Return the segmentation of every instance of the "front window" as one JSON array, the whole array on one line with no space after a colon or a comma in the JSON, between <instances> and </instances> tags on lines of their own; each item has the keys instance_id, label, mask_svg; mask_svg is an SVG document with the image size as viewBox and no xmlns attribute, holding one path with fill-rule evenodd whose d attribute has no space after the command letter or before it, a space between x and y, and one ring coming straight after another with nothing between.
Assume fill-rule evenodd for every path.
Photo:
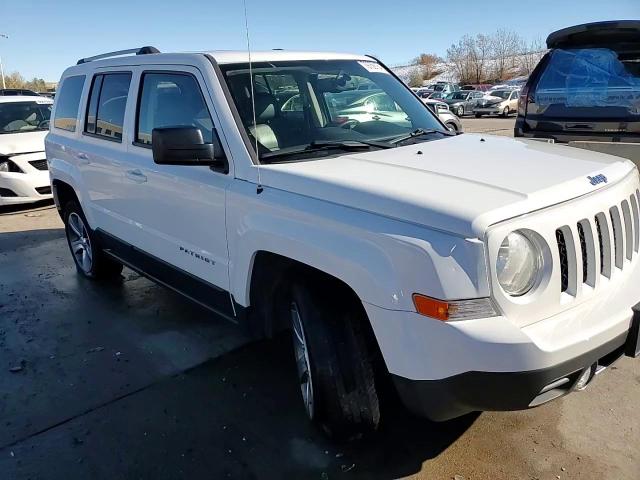
<instances>
[{"instance_id":1,"label":"front window","mask_svg":"<svg viewBox=\"0 0 640 480\"><path fill-rule=\"evenodd\" d=\"M490 95L494 97L498 97L504 99L508 99L511 93L511 91L501 90L498 90L490 92Z\"/></svg>"},{"instance_id":2,"label":"front window","mask_svg":"<svg viewBox=\"0 0 640 480\"><path fill-rule=\"evenodd\" d=\"M51 111L51 105L34 102L10 102L6 103L0 103L0 134L5 134L18 133L41 130L48 130Z\"/></svg>"},{"instance_id":3,"label":"front window","mask_svg":"<svg viewBox=\"0 0 640 480\"><path fill-rule=\"evenodd\" d=\"M248 64L228 64L221 67L244 126L253 145L257 143L260 160L275 159L279 153L308 149L298 158L310 158L342 153L321 151L312 147L330 142L380 148L395 146L393 142L417 131L426 131L434 134L421 136L419 140L433 140L442 138L449 134L431 112L401 83L376 62L370 61L342 60L326 61L309 60L256 63L252 64L254 103L251 98L252 92ZM253 107L255 102L255 122Z\"/></svg>"},{"instance_id":4,"label":"front window","mask_svg":"<svg viewBox=\"0 0 640 480\"><path fill-rule=\"evenodd\" d=\"M454 92L456 93L452 93L448 94L445 98L447 99L454 100L466 100L468 93L466 92Z\"/></svg>"}]
</instances>

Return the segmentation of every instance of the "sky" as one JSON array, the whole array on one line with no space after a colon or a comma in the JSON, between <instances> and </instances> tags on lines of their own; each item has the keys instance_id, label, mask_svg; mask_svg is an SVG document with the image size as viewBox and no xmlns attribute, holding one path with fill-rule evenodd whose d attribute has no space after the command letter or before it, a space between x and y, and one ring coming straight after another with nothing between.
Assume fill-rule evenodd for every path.
<instances>
[{"instance_id":1,"label":"sky","mask_svg":"<svg viewBox=\"0 0 640 480\"><path fill-rule=\"evenodd\" d=\"M619 19L640 19L640 0L534 0L526 2L515 0L463 0L441 1L370 0L362 1L336 0L246 0L252 49L318 50L373 54L389 65L406 64L422 52L445 56L447 48L465 34L490 33L500 28L512 29L527 39L545 39L550 32L568 26L586 22ZM27 80L36 77L57 82L63 70L80 58L110 51L152 45L163 51L197 51L223 49L247 49L242 0L183 0L167 2L160 0L110 0L99 2L80 0L0 0L0 33L8 35L9 39L0 38L0 56L6 73L18 70Z\"/></svg>"}]
</instances>

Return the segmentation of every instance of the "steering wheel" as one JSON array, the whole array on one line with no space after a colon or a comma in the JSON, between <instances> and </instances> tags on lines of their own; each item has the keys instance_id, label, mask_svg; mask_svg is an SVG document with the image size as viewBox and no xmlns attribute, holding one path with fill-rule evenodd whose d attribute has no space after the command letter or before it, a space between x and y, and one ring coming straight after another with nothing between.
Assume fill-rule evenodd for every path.
<instances>
[{"instance_id":1,"label":"steering wheel","mask_svg":"<svg viewBox=\"0 0 640 480\"><path fill-rule=\"evenodd\" d=\"M350 119L340 125L341 128L348 129L352 129L357 126L360 122L358 120L352 119Z\"/></svg>"},{"instance_id":2,"label":"steering wheel","mask_svg":"<svg viewBox=\"0 0 640 480\"><path fill-rule=\"evenodd\" d=\"M50 124L50 120L44 120L40 122L39 123L37 128L48 129Z\"/></svg>"}]
</instances>

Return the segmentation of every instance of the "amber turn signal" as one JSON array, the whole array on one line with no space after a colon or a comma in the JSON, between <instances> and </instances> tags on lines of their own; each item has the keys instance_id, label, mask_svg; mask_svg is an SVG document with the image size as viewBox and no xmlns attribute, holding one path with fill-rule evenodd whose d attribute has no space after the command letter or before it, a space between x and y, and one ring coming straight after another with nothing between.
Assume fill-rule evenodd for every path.
<instances>
[{"instance_id":1,"label":"amber turn signal","mask_svg":"<svg viewBox=\"0 0 640 480\"><path fill-rule=\"evenodd\" d=\"M448 302L418 294L413 294L413 299L416 310L419 314L423 315L443 321L448 321L450 313L455 313L456 307L449 304Z\"/></svg>"}]
</instances>

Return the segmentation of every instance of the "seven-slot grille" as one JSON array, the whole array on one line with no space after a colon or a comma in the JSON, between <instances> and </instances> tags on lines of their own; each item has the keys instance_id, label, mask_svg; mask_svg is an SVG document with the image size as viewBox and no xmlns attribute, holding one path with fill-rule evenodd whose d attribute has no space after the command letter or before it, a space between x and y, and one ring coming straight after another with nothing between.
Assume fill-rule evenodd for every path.
<instances>
[{"instance_id":1,"label":"seven-slot grille","mask_svg":"<svg viewBox=\"0 0 640 480\"><path fill-rule=\"evenodd\" d=\"M561 292L576 294L578 282L594 287L597 274L610 278L614 268L621 270L625 268L624 260L631 260L639 253L640 245L640 189L623 200L618 204L611 206L608 210L597 213L592 219L586 218L571 226L567 225L556 229L556 238L559 256L559 265L561 281ZM582 272L577 272L578 258L581 258ZM596 272L596 254L599 259L599 272ZM577 240L573 236L577 233Z\"/></svg>"},{"instance_id":2,"label":"seven-slot grille","mask_svg":"<svg viewBox=\"0 0 640 480\"><path fill-rule=\"evenodd\" d=\"M41 159L43 160L38 160L30 161L29 163L35 168L39 170L48 170L48 164L46 159Z\"/></svg>"}]
</instances>

